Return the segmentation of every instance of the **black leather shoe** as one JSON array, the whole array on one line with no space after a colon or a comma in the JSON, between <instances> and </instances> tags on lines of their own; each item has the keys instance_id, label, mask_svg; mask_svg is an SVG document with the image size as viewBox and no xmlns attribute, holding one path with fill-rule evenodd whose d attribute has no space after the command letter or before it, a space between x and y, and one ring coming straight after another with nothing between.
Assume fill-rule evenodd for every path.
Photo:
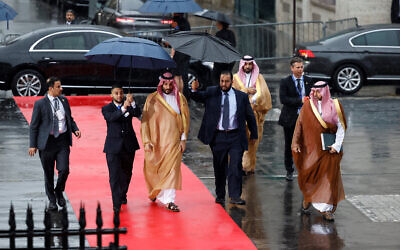
<instances>
[{"instance_id":1,"label":"black leather shoe","mask_svg":"<svg viewBox=\"0 0 400 250\"><path fill-rule=\"evenodd\" d=\"M55 195L57 200L58 205L62 207L64 207L66 204L66 200L64 198L62 193L57 193L56 191Z\"/></svg>"},{"instance_id":2,"label":"black leather shoe","mask_svg":"<svg viewBox=\"0 0 400 250\"><path fill-rule=\"evenodd\" d=\"M56 202L52 201L49 202L48 210L51 211L57 211L58 210L58 206L57 206Z\"/></svg>"},{"instance_id":3,"label":"black leather shoe","mask_svg":"<svg viewBox=\"0 0 400 250\"><path fill-rule=\"evenodd\" d=\"M293 181L293 173L287 173L285 178L286 178L287 181Z\"/></svg>"},{"instance_id":4,"label":"black leather shoe","mask_svg":"<svg viewBox=\"0 0 400 250\"><path fill-rule=\"evenodd\" d=\"M230 202L231 204L240 205L244 205L246 204L245 200L244 200L240 198L231 198Z\"/></svg>"},{"instance_id":5,"label":"black leather shoe","mask_svg":"<svg viewBox=\"0 0 400 250\"><path fill-rule=\"evenodd\" d=\"M222 204L220 205L225 205L225 199L223 198L216 198L215 203Z\"/></svg>"}]
</instances>

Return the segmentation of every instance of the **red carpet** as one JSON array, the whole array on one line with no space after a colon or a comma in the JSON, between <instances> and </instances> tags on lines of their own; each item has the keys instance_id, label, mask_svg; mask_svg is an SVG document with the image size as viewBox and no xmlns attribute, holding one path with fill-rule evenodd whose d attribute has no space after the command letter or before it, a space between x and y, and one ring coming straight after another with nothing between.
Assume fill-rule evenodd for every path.
<instances>
[{"instance_id":1,"label":"red carpet","mask_svg":"<svg viewBox=\"0 0 400 250\"><path fill-rule=\"evenodd\" d=\"M128 204L122 207L121 216L121 226L128 228L128 233L121 236L121 244L126 245L130 249L256 249L252 242L234 222L222 207L214 203L214 197L194 174L182 162L183 184L183 191L177 191L176 203L182 208L180 213L169 212L160 203L151 203L147 197L147 192L143 175L143 150L138 150L136 155L132 180L128 194ZM101 112L101 107L112 100L107 96L91 96L89 97L68 97L72 110L72 114L82 133L82 138L78 140L74 138L70 159L70 173L66 189L66 193L75 212L78 216L80 201L85 203L88 228L95 228L95 213L97 202L101 203L103 214L104 227L112 228L112 205L105 154L102 152L106 133L106 124ZM34 101L40 98L34 97L14 97L26 119L30 122ZM133 123L137 136L140 142L140 120L134 119ZM96 242L95 237L87 237L91 246L95 246ZM112 238L103 236L103 245L107 245Z\"/></svg>"}]
</instances>

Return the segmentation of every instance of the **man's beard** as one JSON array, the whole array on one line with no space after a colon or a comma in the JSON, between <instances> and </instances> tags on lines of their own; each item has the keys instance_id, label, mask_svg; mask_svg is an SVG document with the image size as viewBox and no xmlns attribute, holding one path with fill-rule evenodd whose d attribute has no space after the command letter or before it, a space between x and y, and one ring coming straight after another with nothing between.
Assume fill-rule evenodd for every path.
<instances>
[{"instance_id":1,"label":"man's beard","mask_svg":"<svg viewBox=\"0 0 400 250\"><path fill-rule=\"evenodd\" d=\"M173 93L173 90L167 90L170 92L166 93L168 92L164 89L162 89L162 91L163 93L168 95Z\"/></svg>"},{"instance_id":2,"label":"man's beard","mask_svg":"<svg viewBox=\"0 0 400 250\"><path fill-rule=\"evenodd\" d=\"M122 104L123 103L123 99L120 101L119 101L115 99L114 98L114 102L118 104Z\"/></svg>"},{"instance_id":3,"label":"man's beard","mask_svg":"<svg viewBox=\"0 0 400 250\"><path fill-rule=\"evenodd\" d=\"M248 70L244 69L243 69L246 74L247 74L251 73L253 69Z\"/></svg>"}]
</instances>

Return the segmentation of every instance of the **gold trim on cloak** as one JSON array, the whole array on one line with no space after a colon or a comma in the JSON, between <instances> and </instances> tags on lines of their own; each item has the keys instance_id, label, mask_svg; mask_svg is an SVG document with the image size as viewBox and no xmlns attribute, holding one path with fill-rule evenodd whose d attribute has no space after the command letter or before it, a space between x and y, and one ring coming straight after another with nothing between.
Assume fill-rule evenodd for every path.
<instances>
[{"instance_id":1,"label":"gold trim on cloak","mask_svg":"<svg viewBox=\"0 0 400 250\"><path fill-rule=\"evenodd\" d=\"M234 80L235 78L240 85L241 83L241 87L247 90L247 89L244 84L239 77L238 73L237 75L236 73L234 76ZM256 96L257 94L258 93L261 93L261 89L260 82L257 76L256 83L256 92L257 90ZM261 95L258 95L257 97L258 98ZM250 96L249 97L250 99Z\"/></svg>"},{"instance_id":2,"label":"gold trim on cloak","mask_svg":"<svg viewBox=\"0 0 400 250\"><path fill-rule=\"evenodd\" d=\"M313 112L319 122L323 128L327 129L328 127L324 120L322 118L314 104L310 98L309 102L311 106Z\"/></svg>"},{"instance_id":3,"label":"gold trim on cloak","mask_svg":"<svg viewBox=\"0 0 400 250\"><path fill-rule=\"evenodd\" d=\"M175 116L180 116L182 117L183 127L183 131L185 134L187 139L188 134L187 136L186 131L186 123L187 117L183 114L182 109L183 111L183 106L184 102L182 96L182 95L179 91L180 105L180 114L176 113L172 108L161 95L157 92L156 92L155 96L167 109L172 114L177 115Z\"/></svg>"},{"instance_id":4,"label":"gold trim on cloak","mask_svg":"<svg viewBox=\"0 0 400 250\"><path fill-rule=\"evenodd\" d=\"M344 118L343 113L340 106L339 101L338 99L333 99L334 103L339 119L341 124L345 131L347 129L346 125L344 121Z\"/></svg>"}]
</instances>

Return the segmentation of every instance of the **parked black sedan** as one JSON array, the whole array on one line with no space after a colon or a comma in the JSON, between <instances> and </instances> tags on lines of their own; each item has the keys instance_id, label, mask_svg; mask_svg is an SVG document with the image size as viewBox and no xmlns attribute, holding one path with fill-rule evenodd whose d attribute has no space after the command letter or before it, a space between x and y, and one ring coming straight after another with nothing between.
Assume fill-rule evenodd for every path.
<instances>
[{"instance_id":1,"label":"parked black sedan","mask_svg":"<svg viewBox=\"0 0 400 250\"><path fill-rule=\"evenodd\" d=\"M80 89L84 89L90 92L109 89L113 83L119 83L127 86L129 76L129 70L125 68L119 68L115 70L113 66L102 64L90 63L84 56L91 48L104 40L117 37L124 35L117 30L109 27L72 25L73 26L60 26L37 30L26 34L8 42L4 46L0 46L0 89L6 90L11 89L14 95L19 96L32 96L41 95L45 93L47 89L45 79L51 76L58 76L62 81L66 93ZM142 70L132 70L131 82L132 88L142 90L153 89L157 86L158 80L158 71Z\"/></svg>"},{"instance_id":2,"label":"parked black sedan","mask_svg":"<svg viewBox=\"0 0 400 250\"><path fill-rule=\"evenodd\" d=\"M328 81L339 91L345 94L352 94L358 91L366 81L400 81L400 25L392 24L390 25L372 25L359 27L344 31L311 43L299 44L296 49L296 53L306 59L305 68L305 73L315 79Z\"/></svg>"}]
</instances>

